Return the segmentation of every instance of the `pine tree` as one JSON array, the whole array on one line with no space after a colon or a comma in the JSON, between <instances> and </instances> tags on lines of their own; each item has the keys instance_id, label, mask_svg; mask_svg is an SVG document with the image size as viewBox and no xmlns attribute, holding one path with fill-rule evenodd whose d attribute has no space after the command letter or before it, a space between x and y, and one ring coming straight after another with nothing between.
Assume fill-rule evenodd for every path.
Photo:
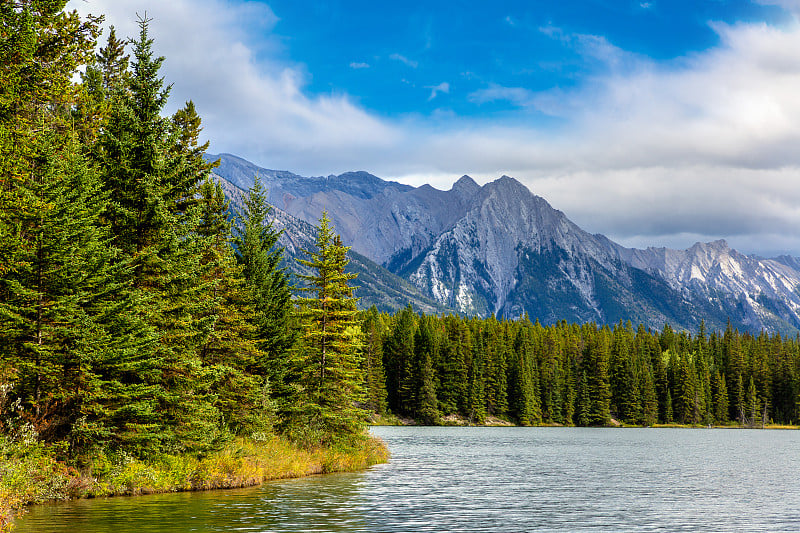
<instances>
[{"instance_id":1,"label":"pine tree","mask_svg":"<svg viewBox=\"0 0 800 533\"><path fill-rule=\"evenodd\" d=\"M80 455L122 429L115 417L125 407L119 404L127 391L117 385L118 373L113 369L130 362L130 355L145 347L152 339L131 313L129 295L124 278L126 265L114 263L116 253L98 222L105 201L96 175L87 166L74 139L61 147L61 134L53 133L39 137L40 164L26 184L26 192L36 199L42 209L30 217L20 218L19 223L29 244L22 266L2 278L6 295L0 305L7 355L18 369L18 388L13 392L41 437L48 441L69 440L74 453Z\"/></svg>"},{"instance_id":2,"label":"pine tree","mask_svg":"<svg viewBox=\"0 0 800 533\"><path fill-rule=\"evenodd\" d=\"M519 323L514 345L514 358L511 376L509 382L509 388L515 401L512 402L512 411L521 425L535 425L541 423L541 412L540 393L538 375L533 349L532 335L533 327L527 317Z\"/></svg>"},{"instance_id":3,"label":"pine tree","mask_svg":"<svg viewBox=\"0 0 800 533\"><path fill-rule=\"evenodd\" d=\"M465 325L458 317L448 316L443 319L443 327L442 342L440 348L440 355L435 370L438 380L437 394L439 401L439 408L443 415L460 413L466 396L467 372L467 350L471 351L471 346L468 339L469 333Z\"/></svg>"},{"instance_id":4,"label":"pine tree","mask_svg":"<svg viewBox=\"0 0 800 533\"><path fill-rule=\"evenodd\" d=\"M414 338L415 363L414 368L416 386L414 416L422 423L426 425L434 425L438 423L439 419L438 404L436 394L433 364L433 360L438 349L433 330L430 317L422 317Z\"/></svg>"},{"instance_id":5,"label":"pine tree","mask_svg":"<svg viewBox=\"0 0 800 533\"><path fill-rule=\"evenodd\" d=\"M589 426L591 421L590 415L591 401L588 380L586 373L586 370L583 370L581 376L580 389L578 397L577 422L578 426Z\"/></svg>"},{"instance_id":6,"label":"pine tree","mask_svg":"<svg viewBox=\"0 0 800 533\"><path fill-rule=\"evenodd\" d=\"M414 395L416 391L414 377L415 348L414 344L415 334L417 328L415 315L410 304L395 314L393 323L384 342L383 351L388 397L388 404L393 413L404 416L413 416L415 409Z\"/></svg>"},{"instance_id":7,"label":"pine tree","mask_svg":"<svg viewBox=\"0 0 800 533\"><path fill-rule=\"evenodd\" d=\"M300 289L306 296L297 298L299 318L303 331L300 349L301 358L300 379L304 396L297 407L293 430L297 436L297 421L308 431L310 438L300 437L307 443L311 439L325 443L352 437L362 433L366 413L356 406L363 398L362 380L359 371L362 345L360 323L357 316L356 302L350 282L356 275L345 272L348 248L342 245L340 237L334 233L325 211L317 228L316 250L305 251L308 258L297 260L311 270L311 274L297 276L307 284Z\"/></svg>"},{"instance_id":8,"label":"pine tree","mask_svg":"<svg viewBox=\"0 0 800 533\"><path fill-rule=\"evenodd\" d=\"M676 380L675 387L676 391L673 406L675 419L681 423L698 423L698 411L696 407L697 389L697 382L692 362L688 354L680 358L676 374Z\"/></svg>"},{"instance_id":9,"label":"pine tree","mask_svg":"<svg viewBox=\"0 0 800 533\"><path fill-rule=\"evenodd\" d=\"M181 144L181 138L193 139L199 131L199 123L193 122L182 134L179 124L160 115L170 94L159 71L164 58L155 56L148 32L148 19L139 19L140 35L133 43L132 74L119 80L120 85L112 88L109 116L105 122L97 146L98 161L110 199L104 217L124 258L132 263L131 282L137 293L139 312L160 337L152 352L143 359L145 367L128 379L158 389L149 400L150 410L159 413L155 423L146 423L138 432L166 447L202 451L220 439L221 417L212 391L213 371L202 364L200 353L214 325L214 299L208 296L213 284L205 272L206 239L199 234L200 213L193 200L197 197L199 183L210 165L197 163L192 143ZM137 415L145 411L131 411Z\"/></svg>"},{"instance_id":10,"label":"pine tree","mask_svg":"<svg viewBox=\"0 0 800 533\"><path fill-rule=\"evenodd\" d=\"M471 329L472 345L472 353L469 363L468 372L466 414L470 421L480 424L484 422L486 416L485 399L485 381L486 349L479 325L473 320L473 328Z\"/></svg>"},{"instance_id":11,"label":"pine tree","mask_svg":"<svg viewBox=\"0 0 800 533\"><path fill-rule=\"evenodd\" d=\"M214 407L219 410L227 430L234 434L264 433L273 423L273 406L270 399L268 378L259 370L266 355L258 348L258 332L251 319L256 313L243 275L231 247L231 225L227 217L229 204L219 184L214 184L210 177L201 184L197 201L201 219L197 232L204 241L202 256L203 274L207 288L207 296L211 304L208 309L214 324L199 351L200 359L210 374L210 389L214 396Z\"/></svg>"},{"instance_id":12,"label":"pine tree","mask_svg":"<svg viewBox=\"0 0 800 533\"><path fill-rule=\"evenodd\" d=\"M90 59L98 29L96 17L81 21L76 13L63 13L64 1L2 3L0 13L4 31L0 32L0 240L0 343L4 351L0 372L15 385L11 393L23 411L15 413L32 423L44 440L66 440L79 463L98 444L120 442L125 436L124 412L131 407L127 396L133 392L119 380L153 340L132 309L126 280L127 264L119 258L98 220L107 201L94 172L85 162L69 110L83 106L86 96L73 81L77 67Z\"/></svg>"},{"instance_id":13,"label":"pine tree","mask_svg":"<svg viewBox=\"0 0 800 533\"><path fill-rule=\"evenodd\" d=\"M652 373L647 369L643 374L643 388L641 414L641 423L646 426L650 426L654 424L658 421L658 403L656 391Z\"/></svg>"},{"instance_id":14,"label":"pine tree","mask_svg":"<svg viewBox=\"0 0 800 533\"><path fill-rule=\"evenodd\" d=\"M667 393L664 412L665 411L664 419L665 423L669 424L673 422L674 420L673 406L672 395L670 390L668 390Z\"/></svg>"},{"instance_id":15,"label":"pine tree","mask_svg":"<svg viewBox=\"0 0 800 533\"><path fill-rule=\"evenodd\" d=\"M590 403L588 417L591 425L606 425L610 420L610 400L611 396L608 369L610 355L609 338L610 333L606 328L596 331L588 343L583 359L583 364L587 377L588 396Z\"/></svg>"},{"instance_id":16,"label":"pine tree","mask_svg":"<svg viewBox=\"0 0 800 533\"><path fill-rule=\"evenodd\" d=\"M728 393L724 375L720 376L719 372L715 370L712 380L713 404L713 412L716 423L725 423L729 420L728 407Z\"/></svg>"},{"instance_id":17,"label":"pine tree","mask_svg":"<svg viewBox=\"0 0 800 533\"><path fill-rule=\"evenodd\" d=\"M236 256L241 267L254 311L252 321L257 333L259 349L264 352L264 357L249 368L250 372L265 376L272 385L273 392L280 402L291 402L293 393L290 384L294 379L288 374L292 371L287 356L296 339L290 318L291 308L291 292L285 268L281 266L284 250L276 244L282 232L276 230L269 218L272 208L266 203L266 192L256 176L254 185L249 191L244 203L244 211L238 215L239 225L234 229L235 236Z\"/></svg>"},{"instance_id":18,"label":"pine tree","mask_svg":"<svg viewBox=\"0 0 800 533\"><path fill-rule=\"evenodd\" d=\"M486 386L485 390L487 411L489 415L505 416L508 407L507 400L507 369L508 347L503 337L504 333L504 326L492 315L487 321L484 332L487 362L486 377Z\"/></svg>"},{"instance_id":19,"label":"pine tree","mask_svg":"<svg viewBox=\"0 0 800 533\"><path fill-rule=\"evenodd\" d=\"M98 141L101 130L109 114L113 98L127 90L130 79L129 65L130 57L125 51L126 41L118 39L114 26L111 26L106 44L86 66L85 71L81 74L83 97L74 108L73 117L79 136L94 160L100 160Z\"/></svg>"},{"instance_id":20,"label":"pine tree","mask_svg":"<svg viewBox=\"0 0 800 533\"><path fill-rule=\"evenodd\" d=\"M78 66L84 64L91 55L99 30L97 17L81 21L76 13L62 13L67 0L48 2L3 2L0 6L0 20L3 30L0 34L0 258L0 276L24 264L18 252L24 253L28 245L19 223L19 217L33 216L41 207L33 197L26 193L26 185L38 157L36 147L41 145L38 136L66 126L66 115L62 112L79 102L79 89L71 80Z\"/></svg>"},{"instance_id":21,"label":"pine tree","mask_svg":"<svg viewBox=\"0 0 800 533\"><path fill-rule=\"evenodd\" d=\"M749 424L754 426L761 417L761 406L757 394L754 379L751 377L749 381L745 402L746 402L747 415L749 418Z\"/></svg>"},{"instance_id":22,"label":"pine tree","mask_svg":"<svg viewBox=\"0 0 800 533\"><path fill-rule=\"evenodd\" d=\"M387 397L386 380L383 363L383 338L385 326L376 307L372 306L363 315L362 329L364 336L364 342L362 362L362 369L366 393L365 408L379 415L385 414L387 407Z\"/></svg>"}]
</instances>

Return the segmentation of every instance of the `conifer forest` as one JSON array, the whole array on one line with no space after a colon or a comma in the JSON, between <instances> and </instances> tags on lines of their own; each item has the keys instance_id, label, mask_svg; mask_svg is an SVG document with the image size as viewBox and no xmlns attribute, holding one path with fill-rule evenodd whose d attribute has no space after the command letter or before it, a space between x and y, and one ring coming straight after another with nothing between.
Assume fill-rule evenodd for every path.
<instances>
[{"instance_id":1,"label":"conifer forest","mask_svg":"<svg viewBox=\"0 0 800 533\"><path fill-rule=\"evenodd\" d=\"M202 159L208 143L200 143L201 121L191 100L172 116L163 116L171 87L159 73L164 58L155 54L146 17L139 20L140 34L129 42L118 37L112 26L106 43L96 48L101 20L63 12L64 1L0 2L0 377L0 422L6 440L59 443L58 456L82 469L101 450L120 450L136 458L162 453L205 455L235 436L262 437L278 432L302 446L325 446L363 437L366 417L357 402L362 388L358 368L361 340L355 300L344 268L347 249L322 217L315 248L306 252L307 271L294 298L263 190L257 185L249 193L244 210L231 221L223 191L208 178L212 165Z\"/></svg>"},{"instance_id":2,"label":"conifer forest","mask_svg":"<svg viewBox=\"0 0 800 533\"><path fill-rule=\"evenodd\" d=\"M383 409L429 423L439 423L442 416L455 413L479 425L492 415L523 425L551 424L584 426L617 423L645 426L664 424L761 426L771 422L790 424L797 420L798 398L797 373L800 356L798 338L742 333L730 327L723 332L676 332L667 324L660 332L621 322L613 327L561 322L545 327L526 316L516 320L480 319L451 316L420 316L407 307L392 317L369 309L364 315L364 357L370 408L379 412Z\"/></svg>"}]
</instances>

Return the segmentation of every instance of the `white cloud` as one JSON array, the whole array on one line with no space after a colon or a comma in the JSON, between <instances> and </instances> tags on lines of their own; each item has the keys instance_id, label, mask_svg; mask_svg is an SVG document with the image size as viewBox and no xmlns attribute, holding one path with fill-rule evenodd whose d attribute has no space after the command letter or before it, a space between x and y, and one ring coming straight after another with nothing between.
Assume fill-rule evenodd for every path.
<instances>
[{"instance_id":1,"label":"white cloud","mask_svg":"<svg viewBox=\"0 0 800 533\"><path fill-rule=\"evenodd\" d=\"M67 7L82 13L102 13L106 15L106 24L115 24L119 36L137 36L136 13L148 15L156 53L167 56L162 71L168 82L175 83L170 98L170 113L192 98L203 119L205 133L211 140L210 151L229 151L277 168L298 168L297 161L318 159L326 168L313 168L321 175L330 170L347 169L362 151L384 151L398 142L402 134L396 127L370 114L355 104L345 95L308 96L303 90L308 75L302 66L280 60L280 42L276 39L252 39L256 27L260 36L273 27L278 19L266 5L255 2L236 4L222 0L72 0ZM311 165L297 170L311 170Z\"/></svg>"},{"instance_id":2,"label":"white cloud","mask_svg":"<svg viewBox=\"0 0 800 533\"><path fill-rule=\"evenodd\" d=\"M174 109L190 98L197 104L213 151L230 151L263 165L313 176L364 168L380 176L419 184L426 180L443 189L464 172L482 182L507 174L518 178L590 232L602 232L624 244L688 246L698 239L726 238L744 251L769 254L786 251L800 256L800 149L800 28L796 23L779 28L762 24L711 25L721 38L718 47L661 64L622 50L602 37L567 33L551 26L541 30L599 64L593 76L575 88L536 92L523 87L489 86L468 96L476 104L505 99L521 107L513 123L492 125L448 115L412 116L390 120L373 115L344 94L310 96L304 87L311 75L303 65L286 60L283 41L267 38L278 19L263 3L237 4L223 0L72 0L69 5L83 12L105 13L120 35L136 35L135 14L148 12L157 53L167 56L163 72L174 87L170 102ZM559 128L542 128L537 121L542 112L558 118ZM451 88L445 83L429 87L432 99ZM775 0L783 7L799 14L798 1ZM397 53L389 57L415 69L419 64Z\"/></svg>"},{"instance_id":3,"label":"white cloud","mask_svg":"<svg viewBox=\"0 0 800 533\"><path fill-rule=\"evenodd\" d=\"M441 93L448 94L450 90L449 82L443 82L439 84L434 86L427 86L425 87L431 89L431 92L428 101L430 101L437 97L437 95Z\"/></svg>"},{"instance_id":4,"label":"white cloud","mask_svg":"<svg viewBox=\"0 0 800 533\"><path fill-rule=\"evenodd\" d=\"M562 28L550 25L538 28L541 33L553 39L574 50L586 59L592 59L611 69L618 70L635 67L643 59L636 54L628 52L612 44L603 36L597 35L565 32Z\"/></svg>"},{"instance_id":5,"label":"white cloud","mask_svg":"<svg viewBox=\"0 0 800 533\"><path fill-rule=\"evenodd\" d=\"M353 69L365 69L370 67L371 66L367 63L363 62L351 62L349 66Z\"/></svg>"},{"instance_id":6,"label":"white cloud","mask_svg":"<svg viewBox=\"0 0 800 533\"><path fill-rule=\"evenodd\" d=\"M531 90L520 87L505 87L492 83L489 87L472 92L468 95L468 99L474 103L480 104L497 101L507 101L515 105L522 107L526 107L532 105L536 99L537 93Z\"/></svg>"},{"instance_id":7,"label":"white cloud","mask_svg":"<svg viewBox=\"0 0 800 533\"><path fill-rule=\"evenodd\" d=\"M400 62L412 68L416 69L418 66L418 62L410 59L398 53L394 53L389 56L392 60Z\"/></svg>"}]
</instances>

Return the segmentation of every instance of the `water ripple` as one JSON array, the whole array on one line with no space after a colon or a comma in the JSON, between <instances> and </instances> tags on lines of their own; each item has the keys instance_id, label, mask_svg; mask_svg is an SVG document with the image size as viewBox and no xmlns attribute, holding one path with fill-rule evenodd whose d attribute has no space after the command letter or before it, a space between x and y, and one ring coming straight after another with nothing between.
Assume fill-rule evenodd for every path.
<instances>
[{"instance_id":1,"label":"water ripple","mask_svg":"<svg viewBox=\"0 0 800 533\"><path fill-rule=\"evenodd\" d=\"M800 432L780 431L640 429L613 430L569 428L399 428L374 428L394 452L391 461L362 473L336 475L270 483L254 489L113 499L37 507L19 523L18 532L61 533L68 531L129 533L209 531L284 532L407 532L492 531L497 532L560 531L800 531Z\"/></svg>"}]
</instances>

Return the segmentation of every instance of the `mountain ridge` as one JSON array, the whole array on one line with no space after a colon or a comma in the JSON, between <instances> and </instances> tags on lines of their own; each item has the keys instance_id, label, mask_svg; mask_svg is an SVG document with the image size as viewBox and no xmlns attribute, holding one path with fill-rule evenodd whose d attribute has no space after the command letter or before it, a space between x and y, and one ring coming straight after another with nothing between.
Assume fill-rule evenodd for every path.
<instances>
[{"instance_id":1,"label":"mountain ridge","mask_svg":"<svg viewBox=\"0 0 800 533\"><path fill-rule=\"evenodd\" d=\"M325 209L344 240L359 254L412 285L425 297L438 303L441 308L481 316L492 314L514 317L526 312L548 323L562 319L608 323L630 318L658 328L665 322L686 329L696 329L703 319L709 327L724 327L728 320L744 328L793 334L800 331L800 259L789 256L767 259L746 255L730 248L724 239L695 245L685 250L651 247L643 249L626 248L601 234L590 234L517 180L505 175L482 186L465 174L446 192L427 185L415 187L385 180L363 171L308 178L289 172L264 169L235 156L221 155L222 166L215 170L219 177L249 187L257 174L269 192L268 201L289 216L314 224ZM254 174L248 182L245 171Z\"/></svg>"}]
</instances>

